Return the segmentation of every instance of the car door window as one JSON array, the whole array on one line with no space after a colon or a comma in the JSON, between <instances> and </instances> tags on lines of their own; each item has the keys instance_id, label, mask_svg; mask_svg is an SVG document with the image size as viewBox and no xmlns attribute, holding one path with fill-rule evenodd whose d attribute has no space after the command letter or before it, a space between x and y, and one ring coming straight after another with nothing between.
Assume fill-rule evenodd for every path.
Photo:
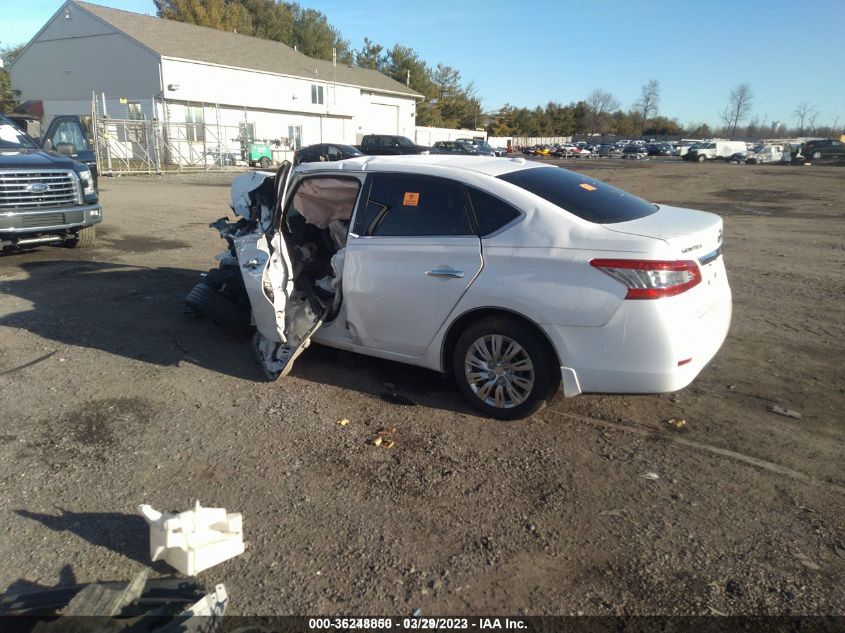
<instances>
[{"instance_id":1,"label":"car door window","mask_svg":"<svg viewBox=\"0 0 845 633\"><path fill-rule=\"evenodd\" d=\"M480 237L486 237L498 231L522 215L520 211L496 197L474 188L468 186L468 190Z\"/></svg>"},{"instance_id":2,"label":"car door window","mask_svg":"<svg viewBox=\"0 0 845 633\"><path fill-rule=\"evenodd\" d=\"M355 233L364 236L466 236L474 234L469 218L464 186L457 182L444 178L402 174L372 174L367 206L356 217Z\"/></svg>"}]
</instances>

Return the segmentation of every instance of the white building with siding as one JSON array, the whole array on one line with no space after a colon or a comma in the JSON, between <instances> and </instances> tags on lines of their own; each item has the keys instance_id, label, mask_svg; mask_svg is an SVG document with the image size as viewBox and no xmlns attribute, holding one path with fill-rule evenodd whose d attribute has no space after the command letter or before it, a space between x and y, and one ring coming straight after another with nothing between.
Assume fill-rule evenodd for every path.
<instances>
[{"instance_id":1,"label":"white building with siding","mask_svg":"<svg viewBox=\"0 0 845 633\"><path fill-rule=\"evenodd\" d=\"M355 144L367 133L400 134L414 139L416 103L424 97L409 87L372 70L310 58L281 43L71 0L66 2L26 46L10 67L13 89L18 90L22 101L41 100L46 120L57 114L90 114L92 94L104 95L106 114L115 119L157 118L161 121L226 126L227 130L250 125L247 131L255 139L287 138L297 146L323 142Z\"/></svg>"}]
</instances>

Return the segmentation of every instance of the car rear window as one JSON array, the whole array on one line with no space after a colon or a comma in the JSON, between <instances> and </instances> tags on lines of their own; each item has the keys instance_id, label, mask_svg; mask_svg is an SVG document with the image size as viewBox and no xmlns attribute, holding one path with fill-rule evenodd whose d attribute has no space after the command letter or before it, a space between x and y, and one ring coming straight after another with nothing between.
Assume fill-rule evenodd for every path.
<instances>
[{"instance_id":1,"label":"car rear window","mask_svg":"<svg viewBox=\"0 0 845 633\"><path fill-rule=\"evenodd\" d=\"M497 177L528 191L587 221L602 224L624 222L648 216L658 211L656 205L605 183L558 167L548 167L522 169L501 175Z\"/></svg>"},{"instance_id":2,"label":"car rear window","mask_svg":"<svg viewBox=\"0 0 845 633\"><path fill-rule=\"evenodd\" d=\"M503 201L489 194L468 186L468 191L479 230L479 234L483 237L489 236L521 216L521 212Z\"/></svg>"}]
</instances>

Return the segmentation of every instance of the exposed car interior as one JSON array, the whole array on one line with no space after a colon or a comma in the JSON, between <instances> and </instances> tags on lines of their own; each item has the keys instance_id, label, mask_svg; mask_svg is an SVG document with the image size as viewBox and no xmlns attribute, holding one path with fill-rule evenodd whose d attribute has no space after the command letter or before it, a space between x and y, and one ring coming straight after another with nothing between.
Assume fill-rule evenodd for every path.
<instances>
[{"instance_id":1,"label":"exposed car interior","mask_svg":"<svg viewBox=\"0 0 845 633\"><path fill-rule=\"evenodd\" d=\"M282 231L293 265L294 286L307 296L315 312L325 314L324 322L332 321L337 315L342 301L341 281L343 268L343 259L349 227L361 185L359 179L315 176L300 181L285 211Z\"/></svg>"}]
</instances>

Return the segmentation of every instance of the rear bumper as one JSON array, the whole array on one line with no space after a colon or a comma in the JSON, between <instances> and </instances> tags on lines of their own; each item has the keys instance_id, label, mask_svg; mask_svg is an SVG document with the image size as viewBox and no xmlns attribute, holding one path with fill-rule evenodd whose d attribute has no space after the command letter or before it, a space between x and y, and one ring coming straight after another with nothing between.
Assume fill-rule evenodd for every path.
<instances>
[{"instance_id":1,"label":"rear bumper","mask_svg":"<svg viewBox=\"0 0 845 633\"><path fill-rule=\"evenodd\" d=\"M7 238L19 235L38 233L45 233L75 229L93 225L102 221L102 210L99 204L33 210L13 210L0 213L0 236Z\"/></svg>"},{"instance_id":2,"label":"rear bumper","mask_svg":"<svg viewBox=\"0 0 845 633\"><path fill-rule=\"evenodd\" d=\"M557 349L560 358L564 394L569 397L582 393L664 393L676 391L690 384L717 353L727 336L732 314L732 297L727 281L723 275L711 304L699 309L692 299L683 295L657 300L626 300L604 327L543 326Z\"/></svg>"}]
</instances>

